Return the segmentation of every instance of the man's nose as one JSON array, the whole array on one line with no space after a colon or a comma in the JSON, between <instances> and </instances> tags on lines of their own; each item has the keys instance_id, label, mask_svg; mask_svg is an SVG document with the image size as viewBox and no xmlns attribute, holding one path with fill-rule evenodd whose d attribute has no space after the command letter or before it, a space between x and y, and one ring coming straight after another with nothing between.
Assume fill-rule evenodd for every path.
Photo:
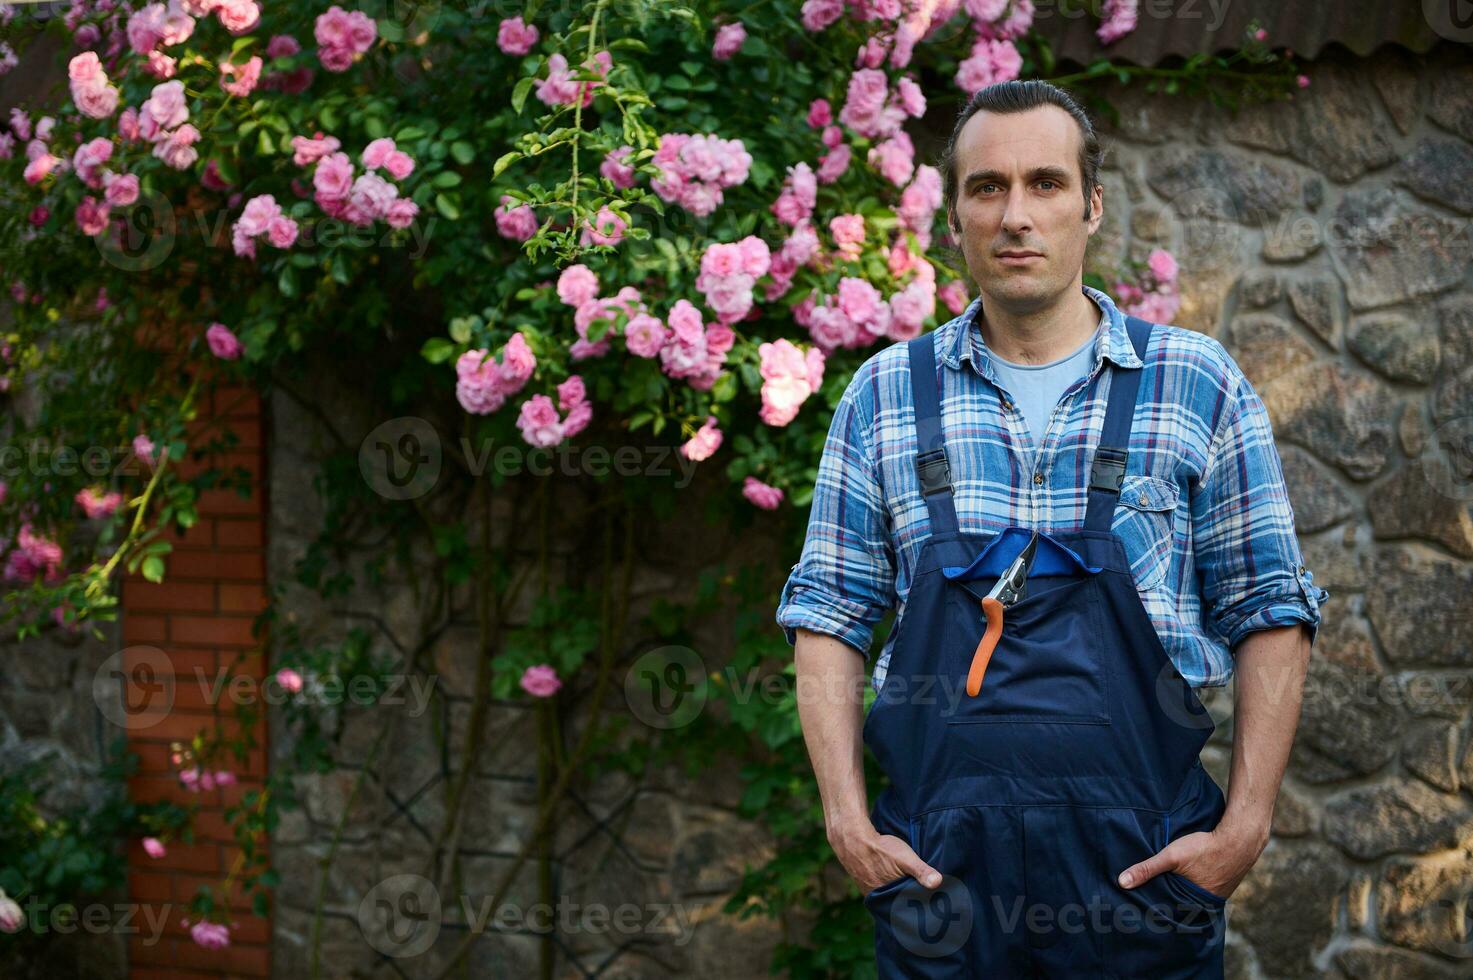
<instances>
[{"instance_id":1,"label":"man's nose","mask_svg":"<svg viewBox=\"0 0 1473 980\"><path fill-rule=\"evenodd\" d=\"M1028 231L1033 227L1029 212L1029 205L1025 188L1015 185L1009 190L1001 228L1011 236L1016 237Z\"/></svg>"}]
</instances>

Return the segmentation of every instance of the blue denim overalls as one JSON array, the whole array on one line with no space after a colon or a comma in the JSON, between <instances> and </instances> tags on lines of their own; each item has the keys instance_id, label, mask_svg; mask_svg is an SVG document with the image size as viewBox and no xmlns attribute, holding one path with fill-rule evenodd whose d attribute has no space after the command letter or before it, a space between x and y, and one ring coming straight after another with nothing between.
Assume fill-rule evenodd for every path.
<instances>
[{"instance_id":1,"label":"blue denim overalls","mask_svg":"<svg viewBox=\"0 0 1473 980\"><path fill-rule=\"evenodd\" d=\"M945 879L934 891L908 876L881 885L863 898L874 918L880 978L1222 978L1226 899L1171 871L1129 890L1118 885L1118 873L1184 834L1214 829L1225 809L1225 797L1198 758L1215 725L1159 641L1135 587L1124 547L1112 527L1142 369L1103 365L1092 384L1111 378L1102 436L1092 461L1086 520L1082 531L1040 532L1025 596L1004 611L1003 629L977 697L967 696L964 680L986 624L980 601L1030 538L1031 530L1012 526L995 535L962 534L958 528L941 430L933 330L908 342L918 438L917 473L930 518L930 535L921 546L883 685L864 722L864 739L891 780L870 811L878 832L901 837ZM1152 323L1128 316L1128 333L1143 363Z\"/></svg>"}]
</instances>

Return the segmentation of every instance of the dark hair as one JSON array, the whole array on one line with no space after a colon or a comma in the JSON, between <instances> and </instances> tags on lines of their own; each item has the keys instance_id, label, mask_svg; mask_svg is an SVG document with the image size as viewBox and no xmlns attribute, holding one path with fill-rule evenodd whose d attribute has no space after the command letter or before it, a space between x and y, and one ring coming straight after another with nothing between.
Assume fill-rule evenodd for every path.
<instances>
[{"instance_id":1,"label":"dark hair","mask_svg":"<svg viewBox=\"0 0 1473 980\"><path fill-rule=\"evenodd\" d=\"M1088 116L1070 94L1045 80L1030 79L1005 81L988 85L975 93L960 112L952 134L943 151L942 169L944 202L949 226L960 229L956 212L958 192L956 148L963 127L977 112L984 111L1000 114L1018 113L1047 105L1055 105L1070 114L1080 130L1079 168L1083 179L1084 221L1091 216L1091 197L1104 156L1104 150Z\"/></svg>"}]
</instances>

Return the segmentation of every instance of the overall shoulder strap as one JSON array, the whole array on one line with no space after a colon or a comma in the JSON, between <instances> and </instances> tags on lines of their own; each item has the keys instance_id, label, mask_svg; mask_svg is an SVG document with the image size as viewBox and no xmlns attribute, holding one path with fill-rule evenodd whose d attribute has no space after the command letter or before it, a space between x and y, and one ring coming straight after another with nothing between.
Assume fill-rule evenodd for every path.
<instances>
[{"instance_id":1,"label":"overall shoulder strap","mask_svg":"<svg viewBox=\"0 0 1473 980\"><path fill-rule=\"evenodd\" d=\"M955 532L958 528L951 483L950 470L941 426L937 361L935 353L935 331L931 330L907 342L917 438L916 469L921 491L929 513L932 535Z\"/></svg>"},{"instance_id":2,"label":"overall shoulder strap","mask_svg":"<svg viewBox=\"0 0 1473 980\"><path fill-rule=\"evenodd\" d=\"M1111 378L1106 412L1101 436L1091 464L1085 525L1086 530L1109 531L1113 523L1113 517L1121 485L1127 468L1129 439L1143 368L1126 369L1112 362L1109 366ZM1154 324L1134 316L1126 316L1126 327L1136 354L1144 364L1149 338Z\"/></svg>"}]
</instances>

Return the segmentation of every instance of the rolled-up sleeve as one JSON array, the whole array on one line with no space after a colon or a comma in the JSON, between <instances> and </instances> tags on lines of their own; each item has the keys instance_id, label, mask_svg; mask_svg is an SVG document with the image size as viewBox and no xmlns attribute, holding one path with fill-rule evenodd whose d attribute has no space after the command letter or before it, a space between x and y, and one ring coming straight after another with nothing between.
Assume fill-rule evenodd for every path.
<instances>
[{"instance_id":1,"label":"rolled-up sleeve","mask_svg":"<svg viewBox=\"0 0 1473 980\"><path fill-rule=\"evenodd\" d=\"M1238 643L1252 631L1305 623L1312 644L1321 621L1321 607L1330 593L1314 584L1312 572L1306 568L1294 526L1293 513L1267 409L1245 375L1235 374L1234 396L1225 409L1211 445L1203 476L1192 497L1194 555L1200 578L1207 625L1224 640L1235 656Z\"/></svg>"},{"instance_id":2,"label":"rolled-up sleeve","mask_svg":"<svg viewBox=\"0 0 1473 980\"><path fill-rule=\"evenodd\" d=\"M798 626L837 637L868 657L874 627L894 603L895 564L888 517L871 442L870 409L863 398L868 372L863 368L855 374L835 409L818 467L804 545L798 562L794 564L782 591L776 616L789 644L795 644Z\"/></svg>"}]
</instances>

